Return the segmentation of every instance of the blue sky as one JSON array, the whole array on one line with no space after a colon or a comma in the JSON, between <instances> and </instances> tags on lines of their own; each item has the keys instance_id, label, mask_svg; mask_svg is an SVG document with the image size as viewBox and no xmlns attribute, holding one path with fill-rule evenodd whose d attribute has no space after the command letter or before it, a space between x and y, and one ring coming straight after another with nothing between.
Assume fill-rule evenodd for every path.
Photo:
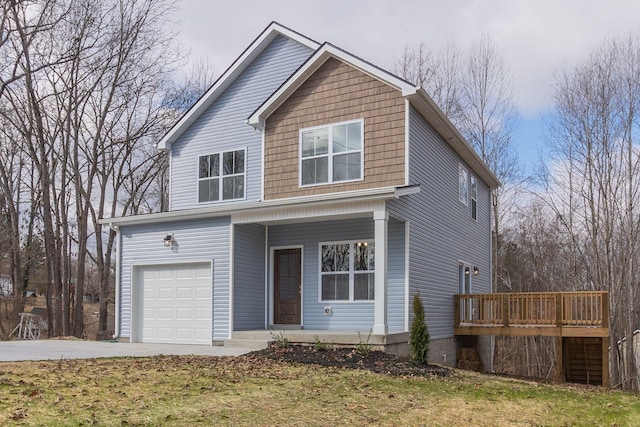
<instances>
[{"instance_id":1,"label":"blue sky","mask_svg":"<svg viewBox=\"0 0 640 427\"><path fill-rule=\"evenodd\" d=\"M564 66L568 68L588 58L589 52L606 38L640 31L640 0L367 0L246 0L238 1L180 0L175 16L180 28L180 41L191 53L191 60L206 60L213 64L217 73L224 71L231 63L271 21L277 21L319 42L328 41L386 69L392 70L395 57L399 56L405 45L415 45L421 42L437 51L450 41L466 50L486 33L499 47L512 73L519 104L520 120L514 134L515 143L522 166L528 173L532 172L540 155L544 157L542 117L549 113L552 104L554 73Z\"/></svg>"}]
</instances>

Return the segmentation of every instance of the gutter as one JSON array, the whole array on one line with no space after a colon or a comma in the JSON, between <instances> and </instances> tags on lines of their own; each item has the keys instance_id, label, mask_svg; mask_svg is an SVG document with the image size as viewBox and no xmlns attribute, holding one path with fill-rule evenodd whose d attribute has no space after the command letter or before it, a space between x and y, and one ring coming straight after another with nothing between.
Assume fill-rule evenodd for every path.
<instances>
[{"instance_id":1,"label":"gutter","mask_svg":"<svg viewBox=\"0 0 640 427\"><path fill-rule=\"evenodd\" d=\"M120 278L121 272L121 235L119 226L114 224L110 222L108 227L112 230L116 232L116 261L115 284L115 328L114 332L113 339L120 339L120 290L121 282Z\"/></svg>"}]
</instances>

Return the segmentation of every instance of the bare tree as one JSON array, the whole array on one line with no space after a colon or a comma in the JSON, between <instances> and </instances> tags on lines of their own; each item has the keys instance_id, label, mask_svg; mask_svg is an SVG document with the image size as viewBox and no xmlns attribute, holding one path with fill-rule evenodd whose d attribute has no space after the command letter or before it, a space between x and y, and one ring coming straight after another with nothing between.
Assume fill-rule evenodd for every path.
<instances>
[{"instance_id":1,"label":"bare tree","mask_svg":"<svg viewBox=\"0 0 640 427\"><path fill-rule=\"evenodd\" d=\"M640 302L637 288L639 283L638 252L640 227L639 196L640 151L637 145L640 97L640 39L637 35L621 39L611 39L594 49L588 60L571 70L562 70L558 76L555 97L555 113L550 123L549 144L555 158L545 177L546 202L565 222L565 227L571 237L571 244L587 274L581 287L610 291L610 325L612 348L619 351L615 343L630 335L640 325L637 307ZM617 360L625 360L622 353L613 359L612 382L626 388L637 387L633 351L627 349L627 360L618 365Z\"/></svg>"},{"instance_id":2,"label":"bare tree","mask_svg":"<svg viewBox=\"0 0 640 427\"><path fill-rule=\"evenodd\" d=\"M101 276L100 332L106 334L107 311L113 272L111 266L115 236L113 232L104 233L98 219L103 217L166 210L166 155L153 149L155 142L190 105L188 100L201 92L195 86L173 84L174 75L182 57L176 46L168 17L173 8L173 0L142 0L134 2L123 0L24 0L3 3L0 7L0 51L4 53L0 78L0 113L7 124L3 129L5 138L12 137L12 144L2 145L0 156L0 192L1 206L14 230L16 265L25 264L18 259L30 245L21 228L20 205L30 207L29 237L41 226L46 249L47 295L50 335L84 335L83 300L88 263L93 261ZM16 280L20 281L29 270L16 267ZM199 83L206 81L208 73L198 73Z\"/></svg>"},{"instance_id":3,"label":"bare tree","mask_svg":"<svg viewBox=\"0 0 640 427\"><path fill-rule=\"evenodd\" d=\"M459 48L450 41L444 48L436 52L428 51L424 43L420 43L416 47L412 48L406 45L400 57L394 58L394 70L398 75L424 89L433 99L446 116L455 123L462 119L462 103L463 99L462 83L463 65Z\"/></svg>"}]
</instances>

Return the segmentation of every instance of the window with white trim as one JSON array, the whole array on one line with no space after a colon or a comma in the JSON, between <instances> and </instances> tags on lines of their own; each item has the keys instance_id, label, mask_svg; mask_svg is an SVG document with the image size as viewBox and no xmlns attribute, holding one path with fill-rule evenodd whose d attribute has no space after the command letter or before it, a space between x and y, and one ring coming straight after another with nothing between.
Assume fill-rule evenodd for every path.
<instances>
[{"instance_id":1,"label":"window with white trim","mask_svg":"<svg viewBox=\"0 0 640 427\"><path fill-rule=\"evenodd\" d=\"M465 205L469 204L468 203L468 172L466 168L461 164L459 164L459 201Z\"/></svg>"},{"instance_id":2,"label":"window with white trim","mask_svg":"<svg viewBox=\"0 0 640 427\"><path fill-rule=\"evenodd\" d=\"M472 175L470 178L471 184L471 215L472 219L477 220L477 182L476 177Z\"/></svg>"},{"instance_id":3,"label":"window with white trim","mask_svg":"<svg viewBox=\"0 0 640 427\"><path fill-rule=\"evenodd\" d=\"M320 292L322 301L372 301L375 297L375 247L374 242L368 241L353 242L325 243L320 244Z\"/></svg>"},{"instance_id":4,"label":"window with white trim","mask_svg":"<svg viewBox=\"0 0 640 427\"><path fill-rule=\"evenodd\" d=\"M241 199L245 198L245 186L246 178L245 173L246 149L238 150L199 156L198 195L198 203L213 201Z\"/></svg>"},{"instance_id":5,"label":"window with white trim","mask_svg":"<svg viewBox=\"0 0 640 427\"><path fill-rule=\"evenodd\" d=\"M304 186L361 180L363 176L363 119L346 122L310 128L300 130L300 185Z\"/></svg>"}]
</instances>

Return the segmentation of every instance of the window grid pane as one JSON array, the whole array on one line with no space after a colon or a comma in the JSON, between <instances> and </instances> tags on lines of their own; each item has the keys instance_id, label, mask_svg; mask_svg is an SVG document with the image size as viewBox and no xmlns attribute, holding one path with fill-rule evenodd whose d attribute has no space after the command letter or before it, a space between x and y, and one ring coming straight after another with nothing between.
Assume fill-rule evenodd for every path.
<instances>
[{"instance_id":1,"label":"window grid pane","mask_svg":"<svg viewBox=\"0 0 640 427\"><path fill-rule=\"evenodd\" d=\"M328 180L328 157L320 157L318 158L306 159L302 161L302 184L305 185L321 183L326 183Z\"/></svg>"},{"instance_id":2,"label":"window grid pane","mask_svg":"<svg viewBox=\"0 0 640 427\"><path fill-rule=\"evenodd\" d=\"M365 301L374 300L375 294L375 247L374 242L368 241L328 244L323 244L320 249L321 275L320 293L322 301Z\"/></svg>"},{"instance_id":3,"label":"window grid pane","mask_svg":"<svg viewBox=\"0 0 640 427\"><path fill-rule=\"evenodd\" d=\"M467 206L468 200L468 173L466 169L460 163L459 168L459 200Z\"/></svg>"},{"instance_id":4,"label":"window grid pane","mask_svg":"<svg viewBox=\"0 0 640 427\"><path fill-rule=\"evenodd\" d=\"M219 200L219 177L214 179L206 179L200 180L199 185L199 202L215 201Z\"/></svg>"},{"instance_id":5,"label":"window grid pane","mask_svg":"<svg viewBox=\"0 0 640 427\"><path fill-rule=\"evenodd\" d=\"M241 199L245 197L245 150L238 150L203 156L199 156L199 165L198 202L220 201L222 195L222 200ZM222 171L223 179L217 178L221 175L220 164L222 159Z\"/></svg>"},{"instance_id":6,"label":"window grid pane","mask_svg":"<svg viewBox=\"0 0 640 427\"><path fill-rule=\"evenodd\" d=\"M354 275L354 300L372 300L376 298L374 298L375 286L375 281L373 273L358 273Z\"/></svg>"},{"instance_id":7,"label":"window grid pane","mask_svg":"<svg viewBox=\"0 0 640 427\"><path fill-rule=\"evenodd\" d=\"M300 136L301 149L300 154L301 159L300 166L300 185L304 186L362 179L362 163L363 159L362 148L363 144L362 137L362 122L358 121L301 131Z\"/></svg>"}]
</instances>

